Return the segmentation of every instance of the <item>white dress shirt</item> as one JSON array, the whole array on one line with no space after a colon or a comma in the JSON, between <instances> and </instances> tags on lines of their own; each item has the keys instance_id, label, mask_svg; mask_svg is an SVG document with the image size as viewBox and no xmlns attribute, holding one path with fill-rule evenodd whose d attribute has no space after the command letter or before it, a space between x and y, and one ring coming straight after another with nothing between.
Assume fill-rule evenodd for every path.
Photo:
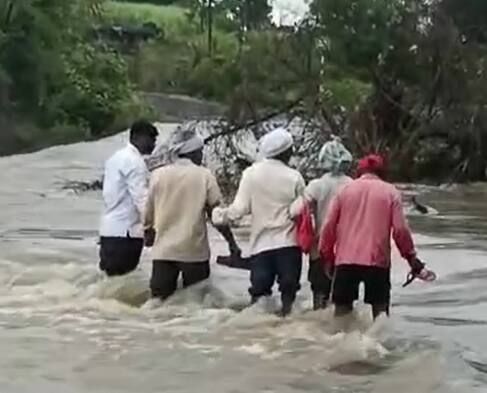
<instances>
[{"instance_id":1,"label":"white dress shirt","mask_svg":"<svg viewBox=\"0 0 487 393\"><path fill-rule=\"evenodd\" d=\"M232 205L225 209L214 208L213 220L215 223L238 220L247 214L251 214L250 255L255 255L262 252L281 248L297 246L296 231L295 224L289 210L290 206L302 193L305 187L304 179L299 172L289 167L280 161L272 159L266 159L253 165L244 171L235 200Z\"/></svg>"},{"instance_id":2,"label":"white dress shirt","mask_svg":"<svg viewBox=\"0 0 487 393\"><path fill-rule=\"evenodd\" d=\"M144 234L143 221L145 206L147 195L150 174L142 156L136 147L129 143L126 147L118 151L106 162L104 175L103 188L104 209L101 221L100 232L100 236L105 237L124 237L143 238Z\"/></svg>"}]
</instances>

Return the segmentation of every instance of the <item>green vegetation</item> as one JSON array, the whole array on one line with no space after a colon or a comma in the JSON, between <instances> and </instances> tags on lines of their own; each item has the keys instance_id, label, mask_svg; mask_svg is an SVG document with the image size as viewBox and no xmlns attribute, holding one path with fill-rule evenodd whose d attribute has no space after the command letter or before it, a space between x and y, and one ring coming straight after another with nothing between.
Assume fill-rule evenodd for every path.
<instances>
[{"instance_id":1,"label":"green vegetation","mask_svg":"<svg viewBox=\"0 0 487 393\"><path fill-rule=\"evenodd\" d=\"M129 57L132 79L142 90L179 92L223 102L230 106L229 121L236 122L259 119L259 113L286 108L289 115L308 116L323 123L321 129L342 135L357 154L378 151L388 155L396 177L405 180L432 178L442 181L451 180L484 179L487 162L487 74L483 71L487 57L485 7L483 0L456 1L396 0L313 0L309 17L291 29L275 29L261 16L266 13L266 2L224 0L211 7L212 2L188 2L187 23L172 29L164 38L144 45L138 53Z\"/></svg>"},{"instance_id":2,"label":"green vegetation","mask_svg":"<svg viewBox=\"0 0 487 393\"><path fill-rule=\"evenodd\" d=\"M112 1L108 1L103 6L103 23L110 24L118 24L126 26L141 26L145 23L153 23L160 28L164 30L166 34L172 34L177 35L184 32L186 25L191 30L196 31L188 22L186 14L187 14L187 9L174 5L160 6L143 2L137 3L128 3Z\"/></svg>"},{"instance_id":3,"label":"green vegetation","mask_svg":"<svg viewBox=\"0 0 487 393\"><path fill-rule=\"evenodd\" d=\"M38 2L23 2L0 0L0 122L3 132L0 153L7 153L43 147L53 143L62 143L101 135L112 127L118 128L142 109L135 96L133 86L127 77L127 66L122 56L110 47L101 43L87 41L93 21L100 17L100 2L80 0L71 1L53 0Z\"/></svg>"},{"instance_id":4,"label":"green vegetation","mask_svg":"<svg viewBox=\"0 0 487 393\"><path fill-rule=\"evenodd\" d=\"M216 27L211 36L211 57L208 42L207 19L203 20L202 29L196 11L175 6L158 6L151 4L108 2L105 6L107 21L118 25L154 23L163 30L162 38L143 44L136 54L130 53L126 58L129 65L131 78L141 90L181 93L222 102L234 107L245 106L251 99L253 108L274 108L294 100L313 87L308 84L311 74L306 68L310 66L316 71L320 66L317 57L308 65L307 37L288 35L267 26L262 29L251 28L256 24L249 23L244 38L237 25L224 21L221 14L215 16ZM371 89L368 81L361 81L349 73L343 73L336 68L329 67L329 90L338 105L352 107L363 100ZM238 117L248 110L244 108L236 108Z\"/></svg>"},{"instance_id":5,"label":"green vegetation","mask_svg":"<svg viewBox=\"0 0 487 393\"><path fill-rule=\"evenodd\" d=\"M16 129L17 141L3 144L19 149L102 135L138 116L144 109L137 98L136 91L179 93L218 101L227 105L229 124L256 123L271 112L311 119L320 126L308 131L340 134L357 154L378 151L388 155L396 177L406 180L422 178L449 179L484 179L487 162L487 75L484 65L487 59L486 7L483 0L438 0L433 2L426 0L312 0L309 15L292 28L279 28L270 24L268 0L163 0L159 1L49 0L38 2L0 0L0 124L7 124L3 129ZM321 140L326 136L320 134L311 140Z\"/></svg>"}]
</instances>

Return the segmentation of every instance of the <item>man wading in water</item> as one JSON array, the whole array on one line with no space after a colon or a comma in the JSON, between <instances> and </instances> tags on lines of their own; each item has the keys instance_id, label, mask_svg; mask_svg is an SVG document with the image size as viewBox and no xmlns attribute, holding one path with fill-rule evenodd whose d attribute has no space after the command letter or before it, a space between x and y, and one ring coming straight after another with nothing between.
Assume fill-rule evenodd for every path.
<instances>
[{"instance_id":1,"label":"man wading in water","mask_svg":"<svg viewBox=\"0 0 487 393\"><path fill-rule=\"evenodd\" d=\"M220 204L222 197L215 176L206 168L202 167L204 140L192 129L178 128L170 139L170 153L173 159L173 163L155 170L152 174L145 218L146 230L154 229L156 233L152 251L153 267L150 285L152 296L164 300L176 292L178 276L182 273L184 288L207 279L210 274L210 250L207 231L207 220L211 215L213 208ZM228 226L216 226L228 243L232 255L240 256L240 251Z\"/></svg>"},{"instance_id":2,"label":"man wading in water","mask_svg":"<svg viewBox=\"0 0 487 393\"><path fill-rule=\"evenodd\" d=\"M249 290L253 304L262 296L270 296L276 278L279 285L282 304L281 314L284 316L290 313L297 293L300 287L300 279L302 264L302 253L298 246L296 237L295 224L290 214L289 207L302 193L305 187L305 183L300 173L288 166L293 150L293 137L282 127L271 132L263 137L260 144L261 153L265 156L264 160L254 164L244 171L235 200L227 209L216 208L212 217L214 222L227 223L239 220L248 213L251 217L250 252L252 256L251 269L251 286Z\"/></svg>"},{"instance_id":3,"label":"man wading in water","mask_svg":"<svg viewBox=\"0 0 487 393\"><path fill-rule=\"evenodd\" d=\"M142 155L150 155L155 147L158 131L150 122L140 121L133 124L130 130L130 141L128 145L114 154L106 163L103 184L104 211L101 219L100 236L100 269L110 276L124 275L134 270L139 262L144 243L143 217L150 175Z\"/></svg>"},{"instance_id":4,"label":"man wading in water","mask_svg":"<svg viewBox=\"0 0 487 393\"><path fill-rule=\"evenodd\" d=\"M308 277L311 287L313 295L313 309L316 310L326 308L330 297L331 285L331 280L325 273L318 249L319 237L331 200L342 187L353 180L345 174L350 168L353 158L349 151L345 148L338 137L334 137L332 141L326 142L322 148L319 155L319 164L327 173L320 178L311 181L305 189L303 197L301 197L291 206L291 214L296 217L298 216L304 207L305 202L309 205L315 219L316 235L315 244L311 250Z\"/></svg>"},{"instance_id":5,"label":"man wading in water","mask_svg":"<svg viewBox=\"0 0 487 393\"><path fill-rule=\"evenodd\" d=\"M329 272L335 269L335 274L332 299L336 307L335 312L336 316L343 316L353 312L353 302L358 299L360 282L365 284L365 302L371 304L374 319L382 313L389 314L391 284L390 279L391 249L390 239L391 233L402 257L408 261L414 275L421 275L425 266L417 258L411 233L403 213L403 207L400 193L393 185L382 180L385 174L385 167L382 157L370 154L359 162L359 178L345 186L332 201L321 236L320 247L321 254Z\"/></svg>"}]
</instances>

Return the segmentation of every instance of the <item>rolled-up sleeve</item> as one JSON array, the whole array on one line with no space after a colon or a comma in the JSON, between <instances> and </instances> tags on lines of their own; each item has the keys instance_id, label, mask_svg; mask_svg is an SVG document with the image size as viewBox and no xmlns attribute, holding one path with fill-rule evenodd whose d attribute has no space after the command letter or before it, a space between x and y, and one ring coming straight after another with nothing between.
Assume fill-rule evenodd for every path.
<instances>
[{"instance_id":1,"label":"rolled-up sleeve","mask_svg":"<svg viewBox=\"0 0 487 393\"><path fill-rule=\"evenodd\" d=\"M243 171L242 178L240 182L238 190L233 202L226 210L226 215L230 221L235 221L240 219L246 215L251 213L251 194L249 174L248 171Z\"/></svg>"},{"instance_id":2,"label":"rolled-up sleeve","mask_svg":"<svg viewBox=\"0 0 487 393\"><path fill-rule=\"evenodd\" d=\"M416 256L416 252L411 232L403 211L403 205L399 191L394 197L392 205L392 235L396 245L402 257L408 261Z\"/></svg>"},{"instance_id":3,"label":"rolled-up sleeve","mask_svg":"<svg viewBox=\"0 0 487 393\"><path fill-rule=\"evenodd\" d=\"M296 198L289 208L289 213L292 218L296 218L301 212L305 204L306 200L304 196L304 192L306 188L306 184L304 179L300 174L296 180L295 191L295 198Z\"/></svg>"},{"instance_id":4,"label":"rolled-up sleeve","mask_svg":"<svg viewBox=\"0 0 487 393\"><path fill-rule=\"evenodd\" d=\"M299 173L296 184L296 197L297 197L303 194L306 187L306 184L304 178Z\"/></svg>"},{"instance_id":5,"label":"rolled-up sleeve","mask_svg":"<svg viewBox=\"0 0 487 393\"><path fill-rule=\"evenodd\" d=\"M155 204L155 192L157 180L157 176L154 172L151 177L149 186L147 196L144 215L144 226L145 230L153 228L155 219L154 220Z\"/></svg>"},{"instance_id":6,"label":"rolled-up sleeve","mask_svg":"<svg viewBox=\"0 0 487 393\"><path fill-rule=\"evenodd\" d=\"M294 218L298 217L305 205L306 201L306 200L304 196L300 196L292 203L289 209L290 217Z\"/></svg>"},{"instance_id":7,"label":"rolled-up sleeve","mask_svg":"<svg viewBox=\"0 0 487 393\"><path fill-rule=\"evenodd\" d=\"M210 173L208 174L207 189L207 199L206 203L209 208L213 208L221 203L222 198L222 194L220 188L214 175Z\"/></svg>"},{"instance_id":8,"label":"rolled-up sleeve","mask_svg":"<svg viewBox=\"0 0 487 393\"><path fill-rule=\"evenodd\" d=\"M306 203L312 203L318 201L320 197L319 193L318 184L316 181L313 181L305 187L303 192L300 192L298 197L291 205L289 210L292 218L298 217L304 207Z\"/></svg>"}]
</instances>

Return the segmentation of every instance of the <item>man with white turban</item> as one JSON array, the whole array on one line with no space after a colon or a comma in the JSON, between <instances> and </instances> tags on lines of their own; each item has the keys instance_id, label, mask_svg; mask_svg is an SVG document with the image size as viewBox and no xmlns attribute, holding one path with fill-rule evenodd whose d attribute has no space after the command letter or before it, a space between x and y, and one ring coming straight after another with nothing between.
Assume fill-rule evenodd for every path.
<instances>
[{"instance_id":1,"label":"man with white turban","mask_svg":"<svg viewBox=\"0 0 487 393\"><path fill-rule=\"evenodd\" d=\"M303 192L305 185L304 180L300 173L288 166L293 150L293 139L290 133L281 127L264 136L260 142L260 152L264 159L247 168L243 173L237 194L233 203L226 209L215 208L213 217L215 222L227 223L241 219L245 215L251 214L250 253L252 257L251 272L251 286L249 290L253 304L264 296L270 296L276 279L279 284L282 304L281 314L284 316L290 313L297 293L300 288L300 279L302 264L302 254L297 243L295 224L289 212L289 205Z\"/></svg>"},{"instance_id":2,"label":"man with white turban","mask_svg":"<svg viewBox=\"0 0 487 393\"><path fill-rule=\"evenodd\" d=\"M345 185L353 180L346 175L353 160L352 156L342 143L340 138L333 136L331 141L326 142L322 148L318 156L320 167L327 172L321 178L313 180L309 183L304 192L304 195L296 200L291 207L291 215L298 216L306 202L313 212L316 228L316 237L315 244L310 254L310 261L308 275L308 279L311 285L313 296L313 306L314 310L326 308L330 296L331 286L331 281L324 272L324 264L320 259L320 255L318 249L319 236L324 222L330 202L337 192Z\"/></svg>"},{"instance_id":3,"label":"man with white turban","mask_svg":"<svg viewBox=\"0 0 487 393\"><path fill-rule=\"evenodd\" d=\"M204 146L204 140L201 135L199 135L193 127L179 126L175 132L170 135L169 140L169 152L173 159L177 160L180 156L192 153L197 153L199 162L196 164L200 165L203 158L202 154Z\"/></svg>"},{"instance_id":4,"label":"man with white turban","mask_svg":"<svg viewBox=\"0 0 487 393\"><path fill-rule=\"evenodd\" d=\"M146 230L155 229L155 239L152 250L153 265L151 283L152 296L165 300L176 291L179 274L182 273L184 288L207 279L210 274L210 251L206 223L214 208L220 204L222 197L216 178L207 168L202 167L204 140L194 129L181 127L171 135L169 150L172 156L172 163L155 170L152 174L145 217ZM216 226L227 241L232 255L241 255L229 226Z\"/></svg>"}]
</instances>

